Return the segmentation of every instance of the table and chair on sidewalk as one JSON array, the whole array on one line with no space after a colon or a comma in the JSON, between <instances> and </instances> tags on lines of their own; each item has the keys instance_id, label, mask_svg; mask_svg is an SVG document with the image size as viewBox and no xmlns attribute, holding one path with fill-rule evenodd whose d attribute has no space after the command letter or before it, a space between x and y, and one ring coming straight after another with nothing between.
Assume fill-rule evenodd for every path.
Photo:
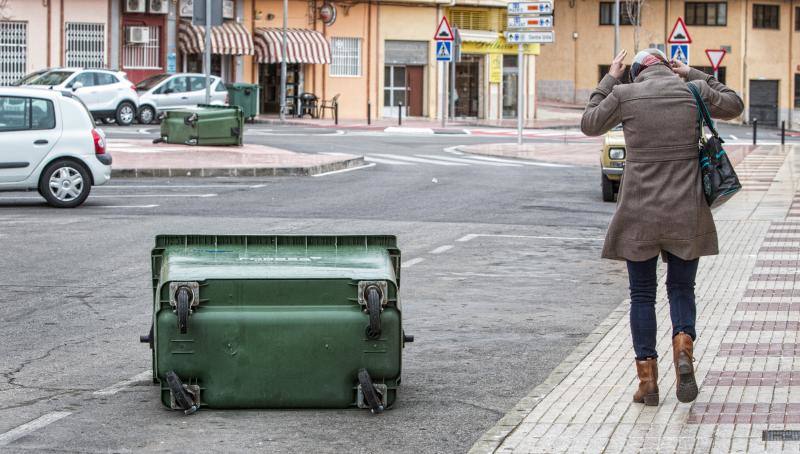
<instances>
[{"instance_id":1,"label":"table and chair on sidewalk","mask_svg":"<svg viewBox=\"0 0 800 454\"><path fill-rule=\"evenodd\" d=\"M309 116L313 119L324 119L327 110L332 118L335 116L340 96L338 93L329 99L321 99L313 93L305 92L297 96L291 98L287 104L287 114L301 118Z\"/></svg>"}]
</instances>

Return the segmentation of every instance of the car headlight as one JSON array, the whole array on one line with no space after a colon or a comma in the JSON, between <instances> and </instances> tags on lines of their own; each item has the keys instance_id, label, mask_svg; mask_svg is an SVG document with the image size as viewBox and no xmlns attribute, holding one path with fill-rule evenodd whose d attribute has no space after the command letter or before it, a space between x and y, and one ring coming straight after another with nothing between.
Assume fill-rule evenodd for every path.
<instances>
[{"instance_id":1,"label":"car headlight","mask_svg":"<svg viewBox=\"0 0 800 454\"><path fill-rule=\"evenodd\" d=\"M623 148L610 148L608 154L609 154L609 158L615 160L620 160L625 158L625 149Z\"/></svg>"}]
</instances>

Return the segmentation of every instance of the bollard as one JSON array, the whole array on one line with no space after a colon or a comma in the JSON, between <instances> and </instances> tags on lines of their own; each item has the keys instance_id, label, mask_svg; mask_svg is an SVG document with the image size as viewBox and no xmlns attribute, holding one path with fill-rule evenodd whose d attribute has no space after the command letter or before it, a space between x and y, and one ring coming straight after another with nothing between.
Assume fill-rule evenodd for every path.
<instances>
[{"instance_id":1,"label":"bollard","mask_svg":"<svg viewBox=\"0 0 800 454\"><path fill-rule=\"evenodd\" d=\"M401 126L402 124L402 117L403 103L401 102L399 102L398 111L398 125Z\"/></svg>"},{"instance_id":2,"label":"bollard","mask_svg":"<svg viewBox=\"0 0 800 454\"><path fill-rule=\"evenodd\" d=\"M757 143L757 118L754 118L752 122L753 126L753 145L756 145Z\"/></svg>"},{"instance_id":3,"label":"bollard","mask_svg":"<svg viewBox=\"0 0 800 454\"><path fill-rule=\"evenodd\" d=\"M334 104L334 115L335 125L338 125L338 117L339 119L338 112L338 102Z\"/></svg>"},{"instance_id":4,"label":"bollard","mask_svg":"<svg viewBox=\"0 0 800 454\"><path fill-rule=\"evenodd\" d=\"M782 120L781 125L781 145L785 145L785 120Z\"/></svg>"},{"instance_id":5,"label":"bollard","mask_svg":"<svg viewBox=\"0 0 800 454\"><path fill-rule=\"evenodd\" d=\"M370 125L371 123L371 104L369 101L367 104L367 125Z\"/></svg>"}]
</instances>

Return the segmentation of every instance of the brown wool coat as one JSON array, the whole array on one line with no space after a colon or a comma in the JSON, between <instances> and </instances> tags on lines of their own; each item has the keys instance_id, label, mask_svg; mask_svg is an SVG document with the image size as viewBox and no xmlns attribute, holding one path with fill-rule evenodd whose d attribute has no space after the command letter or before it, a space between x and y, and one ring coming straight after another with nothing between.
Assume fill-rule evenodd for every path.
<instances>
[{"instance_id":1,"label":"brown wool coat","mask_svg":"<svg viewBox=\"0 0 800 454\"><path fill-rule=\"evenodd\" d=\"M602 254L607 259L641 261L650 259L665 251L687 260L718 253L717 235L711 212L704 198L700 182L698 143L700 136L696 104L686 82L663 64L644 69L631 84L622 84L612 76L606 75L592 94L582 118L581 128L584 134L594 136L603 134L622 122L626 144L626 162L616 212L608 229ZM713 77L692 68L686 79L697 87L714 118L733 119L743 112L743 102L737 94Z\"/></svg>"}]
</instances>

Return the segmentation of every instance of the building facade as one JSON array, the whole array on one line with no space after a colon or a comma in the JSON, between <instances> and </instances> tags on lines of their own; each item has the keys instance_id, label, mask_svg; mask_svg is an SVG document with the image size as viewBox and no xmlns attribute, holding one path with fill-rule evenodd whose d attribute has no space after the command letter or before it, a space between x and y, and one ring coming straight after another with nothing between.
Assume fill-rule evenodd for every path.
<instances>
[{"instance_id":1,"label":"building facade","mask_svg":"<svg viewBox=\"0 0 800 454\"><path fill-rule=\"evenodd\" d=\"M742 95L746 109L740 120L746 123L757 117L760 124L779 125L782 120L795 128L800 128L800 0L739 0L717 1L648 0L635 2L641 5L641 24L638 31L639 41L638 49L653 47L668 49L666 42L678 17L684 18L692 41L689 54L690 64L708 72L713 71L704 49L725 49L727 53L718 74L721 80ZM536 81L539 99L572 103L584 103L613 58L614 28L613 1L585 0L556 0L554 19L556 34L556 43L543 47ZM626 0L621 0L621 48L629 51L628 62L635 50L636 21L629 18Z\"/></svg>"}]
</instances>

